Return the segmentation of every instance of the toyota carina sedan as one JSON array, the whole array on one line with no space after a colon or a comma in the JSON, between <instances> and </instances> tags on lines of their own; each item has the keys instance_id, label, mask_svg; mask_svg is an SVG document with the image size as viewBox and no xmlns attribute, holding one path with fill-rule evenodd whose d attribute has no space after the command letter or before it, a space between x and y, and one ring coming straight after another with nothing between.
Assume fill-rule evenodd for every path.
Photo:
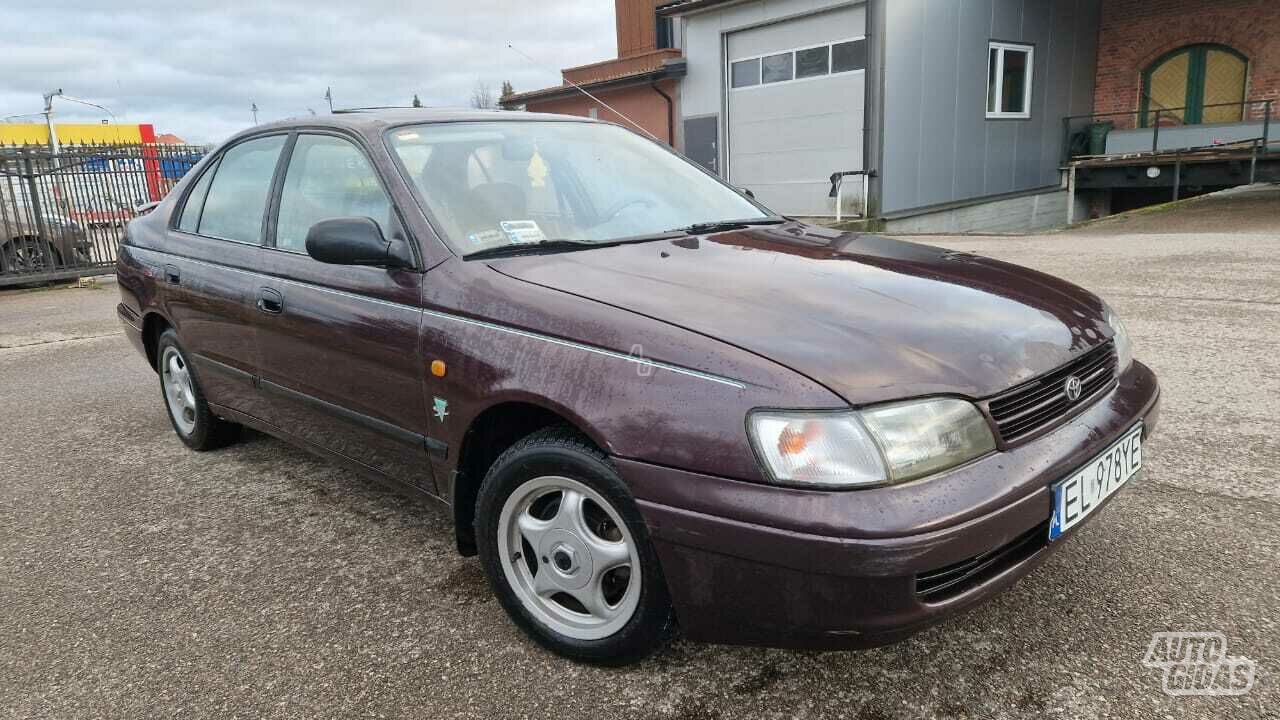
<instances>
[{"instance_id":1,"label":"toyota carina sedan","mask_svg":"<svg viewBox=\"0 0 1280 720\"><path fill-rule=\"evenodd\" d=\"M459 552L479 556L495 594L516 624L541 645L575 660L614 664L633 661L661 647L677 628L690 640L828 649L892 643L1008 587L1064 542L1138 472L1157 417L1159 389L1152 371L1134 359L1125 326L1101 298L1064 280L976 255L808 225L776 214L659 144L610 123L539 114L408 110L345 113L253 127L207 156L154 211L130 223L119 257L120 314L128 335L158 375L160 394L179 439L195 451L224 447L246 425L438 502L452 512Z\"/></svg>"}]
</instances>

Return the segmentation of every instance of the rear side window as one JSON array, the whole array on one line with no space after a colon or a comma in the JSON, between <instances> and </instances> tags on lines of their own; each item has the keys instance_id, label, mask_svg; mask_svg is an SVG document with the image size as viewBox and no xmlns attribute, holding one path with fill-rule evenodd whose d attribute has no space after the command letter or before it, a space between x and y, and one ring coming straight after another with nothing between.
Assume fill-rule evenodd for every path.
<instances>
[{"instance_id":1,"label":"rear side window","mask_svg":"<svg viewBox=\"0 0 1280 720\"><path fill-rule=\"evenodd\" d=\"M216 171L217 163L216 160L203 174L197 181L187 197L178 226L179 230L193 234L197 232L201 211L203 207L208 188Z\"/></svg>"},{"instance_id":2,"label":"rear side window","mask_svg":"<svg viewBox=\"0 0 1280 720\"><path fill-rule=\"evenodd\" d=\"M276 248L305 254L305 238L311 227L322 220L339 217L367 217L378 223L386 234L392 204L379 183L376 173L361 150L349 141L332 136L316 135L299 135L292 152L281 196L276 232Z\"/></svg>"},{"instance_id":3,"label":"rear side window","mask_svg":"<svg viewBox=\"0 0 1280 720\"><path fill-rule=\"evenodd\" d=\"M260 244L263 218L278 157L286 141L286 136L280 135L246 141L231 148L223 155L208 191L199 221L198 234L252 244Z\"/></svg>"}]
</instances>

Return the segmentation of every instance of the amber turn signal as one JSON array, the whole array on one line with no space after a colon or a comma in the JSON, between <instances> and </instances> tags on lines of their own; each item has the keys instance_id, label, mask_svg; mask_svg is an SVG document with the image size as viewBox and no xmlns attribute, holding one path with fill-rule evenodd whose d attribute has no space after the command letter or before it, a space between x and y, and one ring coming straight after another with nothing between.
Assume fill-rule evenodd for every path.
<instances>
[{"instance_id":1,"label":"amber turn signal","mask_svg":"<svg viewBox=\"0 0 1280 720\"><path fill-rule=\"evenodd\" d=\"M794 423L787 425L780 435L778 444L780 452L784 455L794 455L804 452L811 442L819 440L822 435L822 429L819 423L809 421L802 424Z\"/></svg>"}]
</instances>

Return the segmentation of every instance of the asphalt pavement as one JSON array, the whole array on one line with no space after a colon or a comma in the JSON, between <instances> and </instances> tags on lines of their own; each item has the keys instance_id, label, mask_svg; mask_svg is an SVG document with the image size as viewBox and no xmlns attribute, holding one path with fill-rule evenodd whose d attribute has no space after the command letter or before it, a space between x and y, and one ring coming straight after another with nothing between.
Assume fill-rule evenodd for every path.
<instances>
[{"instance_id":1,"label":"asphalt pavement","mask_svg":"<svg viewBox=\"0 0 1280 720\"><path fill-rule=\"evenodd\" d=\"M274 439L255 434L228 450L197 455L179 443L168 424L157 380L117 330L115 286L0 294L0 717L216 717L783 718L1280 718L1280 439L1280 192L1254 195L1229 196L1043 236L921 239L1020 263L1066 277L1100 293L1127 319L1140 358L1156 370L1164 387L1162 425L1145 449L1145 473L1036 572L1003 596L896 646L862 652L811 653L679 643L640 665L615 671L571 664L534 647L511 625L490 595L477 560L457 557L446 512L381 488ZM1141 663L1154 632L1211 631L1225 634L1230 653L1256 662L1254 689L1237 697L1173 697L1161 692L1161 672Z\"/></svg>"}]
</instances>

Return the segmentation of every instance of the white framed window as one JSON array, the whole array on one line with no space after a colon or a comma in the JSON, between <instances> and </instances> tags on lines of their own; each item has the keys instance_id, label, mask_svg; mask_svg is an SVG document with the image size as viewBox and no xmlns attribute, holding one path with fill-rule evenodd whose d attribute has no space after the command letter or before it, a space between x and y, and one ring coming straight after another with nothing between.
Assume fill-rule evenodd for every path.
<instances>
[{"instance_id":1,"label":"white framed window","mask_svg":"<svg viewBox=\"0 0 1280 720\"><path fill-rule=\"evenodd\" d=\"M993 41L989 44L988 84L986 114L987 119L1030 119L1031 109L1034 46Z\"/></svg>"}]
</instances>

